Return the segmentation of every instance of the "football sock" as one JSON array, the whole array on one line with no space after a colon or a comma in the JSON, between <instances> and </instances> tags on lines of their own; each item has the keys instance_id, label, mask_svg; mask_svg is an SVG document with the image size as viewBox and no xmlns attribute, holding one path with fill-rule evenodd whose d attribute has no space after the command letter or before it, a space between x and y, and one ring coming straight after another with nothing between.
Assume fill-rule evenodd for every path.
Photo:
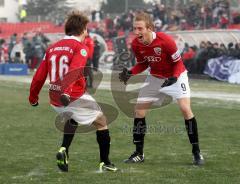
<instances>
[{"instance_id":1,"label":"football sock","mask_svg":"<svg viewBox=\"0 0 240 184\"><path fill-rule=\"evenodd\" d=\"M111 163L108 156L109 156L110 145L110 141L109 130L107 129L103 130L97 130L96 133L97 141L99 145L100 155L100 161L103 162L108 165L109 164Z\"/></svg>"},{"instance_id":2,"label":"football sock","mask_svg":"<svg viewBox=\"0 0 240 184\"><path fill-rule=\"evenodd\" d=\"M68 121L67 121L64 127L64 132L63 139L61 147L65 147L66 149L67 154L68 156L68 152L69 146L70 146L74 136L76 130L77 128L77 124L78 126L77 122L72 119Z\"/></svg>"},{"instance_id":3,"label":"football sock","mask_svg":"<svg viewBox=\"0 0 240 184\"><path fill-rule=\"evenodd\" d=\"M190 143L192 144L192 153L200 152L199 146L198 133L197 122L195 118L195 117L192 118L188 120L185 120L185 124L186 128Z\"/></svg>"},{"instance_id":4,"label":"football sock","mask_svg":"<svg viewBox=\"0 0 240 184\"><path fill-rule=\"evenodd\" d=\"M136 146L136 151L141 154L143 154L144 141L144 137L146 132L146 124L145 117L143 118L136 118L134 119L133 136L133 142Z\"/></svg>"}]
</instances>

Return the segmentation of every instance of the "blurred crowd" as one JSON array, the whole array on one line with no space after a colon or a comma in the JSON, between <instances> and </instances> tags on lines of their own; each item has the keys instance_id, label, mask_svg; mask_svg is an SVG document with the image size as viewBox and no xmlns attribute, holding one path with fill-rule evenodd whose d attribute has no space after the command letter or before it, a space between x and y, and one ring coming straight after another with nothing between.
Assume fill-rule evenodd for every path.
<instances>
[{"instance_id":1,"label":"blurred crowd","mask_svg":"<svg viewBox=\"0 0 240 184\"><path fill-rule=\"evenodd\" d=\"M36 32L35 34L26 33L25 32L21 38L17 33L14 33L10 38L9 42L8 42L4 39L0 39L0 63L21 63L28 64L29 68L37 68L39 65L44 55L47 48L48 44L50 41L44 34L40 32Z\"/></svg>"},{"instance_id":2,"label":"blurred crowd","mask_svg":"<svg viewBox=\"0 0 240 184\"><path fill-rule=\"evenodd\" d=\"M240 42L235 44L231 43L230 43L226 46L222 43L212 43L209 41L206 42L202 41L199 46L194 45L190 47L186 42L182 53L182 57L185 65L189 73L199 74L203 74L204 69L206 64L209 59L222 57L223 56L232 57L230 58L240 59Z\"/></svg>"},{"instance_id":3,"label":"blurred crowd","mask_svg":"<svg viewBox=\"0 0 240 184\"><path fill-rule=\"evenodd\" d=\"M187 4L175 4L175 7L169 7L162 4L156 4L151 9L145 10L151 14L155 25L156 31L164 31L187 30L201 29L220 28L225 29L231 24L236 23L240 24L240 15L233 18L230 8L229 1L225 0L209 0L205 3L201 3L196 1L191 1ZM24 63L28 64L29 68L37 68L39 65L47 47L49 45L50 41L43 33L39 32L33 33L24 33L23 35L13 34L8 40L0 39L0 63ZM134 15L137 10L129 10L128 12L116 15L105 14L101 11L96 11L88 12L92 27L89 27L89 31L100 35L108 42L108 41L112 43L113 38L120 36L120 32L125 35L128 41L131 35L133 19ZM209 42L203 42L198 46L189 46L186 42L183 54L183 58L186 65L190 72L197 73L202 73L203 70L208 59L218 57L224 55L240 58L239 43L235 45L232 43L225 45L222 43L213 43ZM95 50L93 57L94 68L98 68L98 60L101 54L99 44L97 40L94 40Z\"/></svg>"},{"instance_id":4,"label":"blurred crowd","mask_svg":"<svg viewBox=\"0 0 240 184\"><path fill-rule=\"evenodd\" d=\"M201 2L192 1L188 4L180 4L180 2L173 7L166 6L163 4L155 4L153 8L146 10L147 12L151 14L155 25L156 31L166 31L187 30L202 29L217 28L226 29L231 24L240 24L240 15L233 15L233 12L230 11L230 6L228 0L209 0L205 3L199 3ZM132 29L132 25L134 14L137 10L130 10L126 13L122 13L121 15L112 15L108 14L104 15L104 13L95 11L91 13L91 18L93 22L97 22L97 26L91 30L101 35L106 38L110 38L114 37L118 34L119 30L124 31L126 36Z\"/></svg>"},{"instance_id":5,"label":"blurred crowd","mask_svg":"<svg viewBox=\"0 0 240 184\"><path fill-rule=\"evenodd\" d=\"M227 28L227 26L230 22L230 6L228 0L219 0L215 1L213 0L209 0L205 3L203 3L192 1L188 4L184 5L179 2L175 7L166 7L162 4L156 5L153 11L153 16L157 24L157 28L160 30L162 29L166 30L167 29L174 30L178 29L182 30L189 29L202 29L214 27L223 28Z\"/></svg>"},{"instance_id":6,"label":"blurred crowd","mask_svg":"<svg viewBox=\"0 0 240 184\"><path fill-rule=\"evenodd\" d=\"M24 34L23 37L19 37L16 33L11 36L9 44L4 39L0 39L0 63L22 63L27 64L29 68L34 69L38 67L44 55L46 49L50 41L44 34L38 32L31 36L27 33ZM226 45L222 43L213 43L209 41L202 41L199 46L195 45L190 46L186 42L184 48L182 51L182 57L185 65L189 72L190 73L199 74L203 74L204 69L206 64L209 59L216 58L224 56L240 59L240 43L229 43ZM99 59L101 55L101 45L99 41L94 36L93 41L93 54L90 66L92 66L95 71L97 71L99 67ZM133 57L132 59L127 66L134 65L135 61Z\"/></svg>"},{"instance_id":7,"label":"blurred crowd","mask_svg":"<svg viewBox=\"0 0 240 184\"><path fill-rule=\"evenodd\" d=\"M0 64L3 63L20 63L27 64L29 68L34 69L36 69L40 64L44 56L46 50L50 43L50 40L44 34L40 32L36 32L35 34L29 33L24 33L22 37L20 36L16 33L13 34L8 42L4 39L0 39ZM91 59L92 65L93 63L94 70L98 70L99 64L99 59L101 55L100 50L101 52L100 44L96 37L92 37L93 47L93 55Z\"/></svg>"}]
</instances>

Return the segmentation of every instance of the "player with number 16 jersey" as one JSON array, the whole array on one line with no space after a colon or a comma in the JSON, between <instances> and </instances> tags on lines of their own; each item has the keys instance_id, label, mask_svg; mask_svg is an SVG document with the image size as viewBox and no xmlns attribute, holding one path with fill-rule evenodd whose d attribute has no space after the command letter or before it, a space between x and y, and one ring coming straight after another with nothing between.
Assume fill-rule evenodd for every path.
<instances>
[{"instance_id":1,"label":"player with number 16 jersey","mask_svg":"<svg viewBox=\"0 0 240 184\"><path fill-rule=\"evenodd\" d=\"M59 100L62 93L66 94L70 96L71 102L77 99L84 94L85 90L85 80L82 74L83 68L85 67L87 59L87 47L76 38L78 37L70 36L65 36L63 39L50 46L46 52L45 56L34 77L32 83L30 91L30 100L32 104L36 103L38 100L38 95L46 79L47 75L49 75L49 89L50 103L55 106L63 106ZM66 78L66 74L70 76ZM75 78L78 77L78 80Z\"/></svg>"},{"instance_id":2,"label":"player with number 16 jersey","mask_svg":"<svg viewBox=\"0 0 240 184\"><path fill-rule=\"evenodd\" d=\"M112 171L114 172L118 170L111 162L109 158L110 148L110 136L107 123L107 120L102 111L101 108L95 100L85 89L86 84L85 83L84 70L88 56L88 51L87 46L84 45L84 41L87 35L87 25L89 21L85 15L78 11L74 11L69 14L65 23L65 37L48 48L42 62L33 78L30 89L29 101L32 106L38 106L39 93L46 80L47 76L49 76L50 84L49 89L50 103L53 108L58 114L55 121L56 128L57 126L63 127L60 131L63 131L63 139L59 150L56 155L57 165L61 171L66 172L68 171L69 149L77 129L82 132L96 129L96 138L99 145L99 154L100 156L99 171Z\"/></svg>"}]
</instances>

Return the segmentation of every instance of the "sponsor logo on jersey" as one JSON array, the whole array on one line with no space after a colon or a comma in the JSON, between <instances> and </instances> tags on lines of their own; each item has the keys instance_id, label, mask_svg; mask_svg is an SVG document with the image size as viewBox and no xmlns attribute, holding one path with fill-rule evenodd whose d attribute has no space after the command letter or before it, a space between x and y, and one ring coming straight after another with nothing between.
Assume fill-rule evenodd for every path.
<instances>
[{"instance_id":1,"label":"sponsor logo on jersey","mask_svg":"<svg viewBox=\"0 0 240 184\"><path fill-rule=\"evenodd\" d=\"M161 61L161 57L151 56L145 56L144 59L144 61L151 63L160 62Z\"/></svg>"},{"instance_id":2,"label":"sponsor logo on jersey","mask_svg":"<svg viewBox=\"0 0 240 184\"><path fill-rule=\"evenodd\" d=\"M156 47L155 46L154 51L157 55L161 55L161 48L160 47Z\"/></svg>"},{"instance_id":3,"label":"sponsor logo on jersey","mask_svg":"<svg viewBox=\"0 0 240 184\"><path fill-rule=\"evenodd\" d=\"M81 49L80 52L82 56L86 57L87 55L87 51L85 49Z\"/></svg>"}]
</instances>

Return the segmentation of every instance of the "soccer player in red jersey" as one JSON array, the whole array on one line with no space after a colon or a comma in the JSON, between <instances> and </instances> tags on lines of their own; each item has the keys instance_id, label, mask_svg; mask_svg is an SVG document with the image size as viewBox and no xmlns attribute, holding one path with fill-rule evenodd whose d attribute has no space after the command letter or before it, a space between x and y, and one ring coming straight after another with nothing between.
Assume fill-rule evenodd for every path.
<instances>
[{"instance_id":1,"label":"soccer player in red jersey","mask_svg":"<svg viewBox=\"0 0 240 184\"><path fill-rule=\"evenodd\" d=\"M70 146L77 128L84 126L88 127L92 126L97 129L96 134L100 152L100 170L115 171L118 169L109 161L110 139L109 132L106 119L100 107L94 99L85 90L86 83L83 72L88 56L88 49L83 42L83 41L88 34L87 31L88 17L77 11L73 11L67 18L65 25L65 37L48 48L42 61L32 80L30 90L29 101L32 106L37 106L38 104L40 90L44 84L48 75L49 77L49 91L50 103L53 108L58 114L63 116L62 120L64 120L64 115L70 114L70 118L66 121L64 121L64 131L62 144L56 156L57 158L57 164L60 170L67 172L68 170L69 146Z\"/></svg>"},{"instance_id":2,"label":"soccer player in red jersey","mask_svg":"<svg viewBox=\"0 0 240 184\"><path fill-rule=\"evenodd\" d=\"M135 112L133 132L133 141L136 146L136 150L129 158L124 161L127 163L136 163L144 161L144 155L143 151L144 143L144 138L146 130L146 123L145 118L147 111L153 103L161 104L166 96L170 96L178 101L177 103L183 115L189 140L192 145L193 163L196 165L200 165L204 163L204 160L200 152L198 136L197 122L191 109L190 102L190 91L187 73L182 60L180 54L174 41L171 37L164 33L158 32L154 32L154 25L149 15L143 12L139 12L135 16L133 24L133 30L136 37L132 42L132 49L135 55L137 61L136 65L129 70L125 68L123 70L119 75L119 79L126 84L129 78L133 75L139 74L148 68L150 69L150 75L147 76L145 83L140 90L135 108Z\"/></svg>"}]
</instances>

